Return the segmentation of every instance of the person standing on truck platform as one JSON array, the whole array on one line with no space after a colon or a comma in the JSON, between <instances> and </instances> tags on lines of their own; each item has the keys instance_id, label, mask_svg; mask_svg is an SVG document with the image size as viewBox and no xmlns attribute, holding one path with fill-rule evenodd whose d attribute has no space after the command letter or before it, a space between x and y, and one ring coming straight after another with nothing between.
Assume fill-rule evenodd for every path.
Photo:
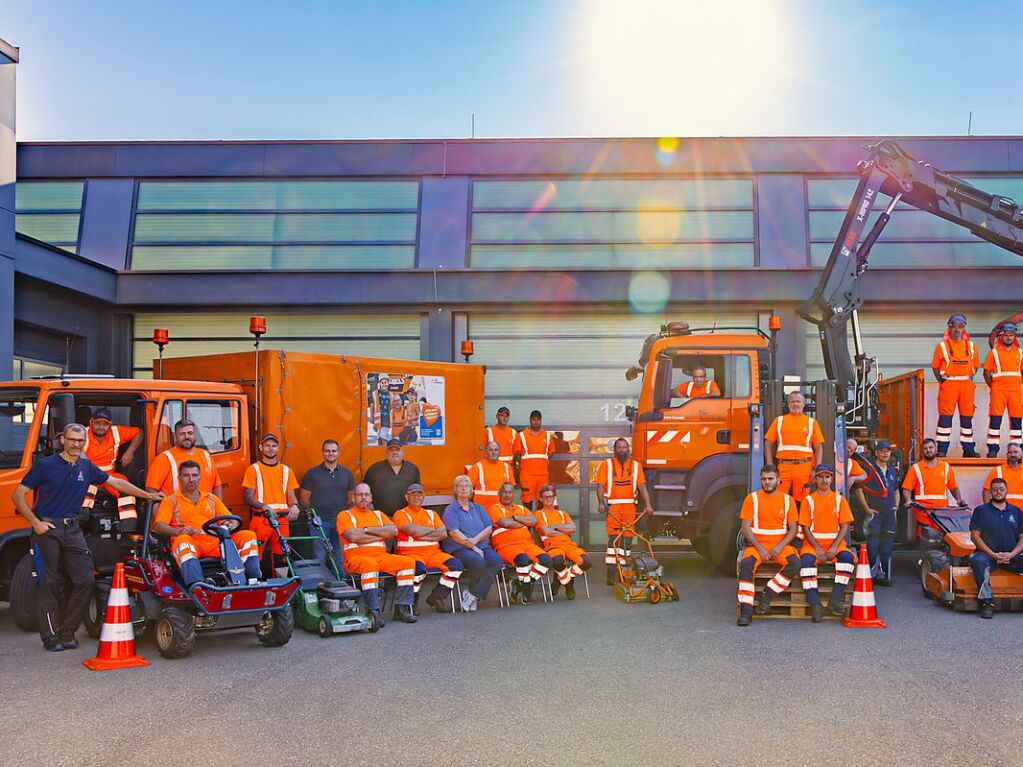
<instances>
[{"instance_id":1,"label":"person standing on truck platform","mask_svg":"<svg viewBox=\"0 0 1023 767\"><path fill-rule=\"evenodd\" d=\"M389 515L393 514L405 505L405 493L411 484L422 484L419 467L404 458L403 444L395 437L388 441L386 448L385 459L372 464L365 472L363 480L371 488L374 507Z\"/></svg>"},{"instance_id":2,"label":"person standing on truck platform","mask_svg":"<svg viewBox=\"0 0 1023 767\"><path fill-rule=\"evenodd\" d=\"M990 485L991 481L996 478L1004 479L1007 484L1007 501L1012 504L1023 507L1023 445L1017 442L1013 442L1008 445L1007 449L1006 460L1002 465L994 467L987 476L982 493L984 503L991 501Z\"/></svg>"},{"instance_id":3,"label":"person standing on truck platform","mask_svg":"<svg viewBox=\"0 0 1023 767\"><path fill-rule=\"evenodd\" d=\"M764 450L766 464L776 464L780 478L779 491L790 496L799 503L808 493L813 467L822 462L824 437L818 422L804 413L805 399L801 392L793 391L787 396L788 414L777 416L766 431Z\"/></svg>"},{"instance_id":4,"label":"person standing on truck platform","mask_svg":"<svg viewBox=\"0 0 1023 767\"><path fill-rule=\"evenodd\" d=\"M712 380L708 380L706 368L701 366L696 366L692 372L692 380L681 385L673 390L673 396L678 397L690 398L707 397L721 397L722 393L716 382Z\"/></svg>"},{"instance_id":5,"label":"person standing on truck platform","mask_svg":"<svg viewBox=\"0 0 1023 767\"><path fill-rule=\"evenodd\" d=\"M92 415L86 437L85 456L101 470L119 479L128 480L124 474L116 472L116 465L119 461L122 467L129 467L143 440L143 431L137 427L118 425L113 425L110 410L106 408L99 408ZM135 532L137 525L137 512L134 496L122 495L107 484L102 487L116 500L118 513L118 528L121 533ZM99 488L95 485L90 485L83 504L85 508L93 509ZM118 462L118 454L121 446L127 443L127 448Z\"/></svg>"},{"instance_id":6,"label":"person standing on truck platform","mask_svg":"<svg viewBox=\"0 0 1023 767\"><path fill-rule=\"evenodd\" d=\"M509 464L499 459L500 447L496 441L492 441L486 444L484 459L474 464L469 468L468 475L473 483L474 495L474 500L488 510L497 503L501 485L513 481L511 468Z\"/></svg>"},{"instance_id":7,"label":"person standing on truck platform","mask_svg":"<svg viewBox=\"0 0 1023 767\"><path fill-rule=\"evenodd\" d=\"M376 434L378 445L385 445L391 437L391 397L389 389L389 378L385 375L379 375L377 382L377 389L372 391L369 401L370 410Z\"/></svg>"},{"instance_id":8,"label":"person standing on truck platform","mask_svg":"<svg viewBox=\"0 0 1023 767\"><path fill-rule=\"evenodd\" d=\"M897 529L897 512L899 504L899 488L901 483L898 471L891 463L892 450L890 442L885 439L879 439L874 444L874 455L870 462L884 484L883 495L868 495L866 532L868 555L870 561L873 583L879 586L892 586L892 555Z\"/></svg>"},{"instance_id":9,"label":"person standing on truck platform","mask_svg":"<svg viewBox=\"0 0 1023 767\"><path fill-rule=\"evenodd\" d=\"M981 367L977 348L966 329L967 321L963 314L955 313L949 317L943 340L936 346L932 361L932 373L939 383L937 435L937 456L946 457L950 445L953 417L958 406L960 421L960 443L963 449L963 457L980 457L975 448L972 422L975 412L975 385L973 378L977 370Z\"/></svg>"},{"instance_id":10,"label":"person standing on truck platform","mask_svg":"<svg viewBox=\"0 0 1023 767\"><path fill-rule=\"evenodd\" d=\"M502 406L496 411L496 422L484 429L483 437L484 453L489 442L496 442L499 446L499 460L506 463L511 469L514 465L515 447L518 432L508 424L510 417L510 411L508 407Z\"/></svg>"},{"instance_id":11,"label":"person standing on truck platform","mask_svg":"<svg viewBox=\"0 0 1023 767\"><path fill-rule=\"evenodd\" d=\"M844 597L846 588L855 568L854 557L845 540L853 519L851 509L847 500L832 489L835 471L830 465L822 464L815 468L815 491L807 496L800 509L799 521L803 534L803 543L800 551L801 565L800 574L802 586L810 609L811 618L814 623L822 622L823 615L818 586L818 569L821 562L833 562L835 571L833 590L829 598L828 609L834 616L845 617Z\"/></svg>"},{"instance_id":12,"label":"person standing on truck platform","mask_svg":"<svg viewBox=\"0 0 1023 767\"><path fill-rule=\"evenodd\" d=\"M927 438L921 443L922 459L908 469L902 485L903 498L905 505L915 504L930 509L948 508L947 491L952 494L959 507L963 508L967 507L956 481L955 472L949 464L938 456L938 447L935 439ZM924 510L914 509L915 518L919 525L937 529Z\"/></svg>"},{"instance_id":13,"label":"person standing on truck platform","mask_svg":"<svg viewBox=\"0 0 1023 767\"><path fill-rule=\"evenodd\" d=\"M574 600L576 596L574 580L592 567L592 561L584 549L572 540L571 536L578 531L570 515L556 506L556 488L549 484L540 488L539 495L542 506L536 513L537 525L536 529L545 552L550 556L557 578L551 585L552 597L557 594L561 586L565 586L565 592L567 600Z\"/></svg>"},{"instance_id":14,"label":"person standing on truck platform","mask_svg":"<svg viewBox=\"0 0 1023 767\"><path fill-rule=\"evenodd\" d=\"M515 445L515 453L519 458L519 470L522 504L527 505L532 504L535 511L538 490L541 486L550 483L549 465L550 457L556 448L550 434L542 428L542 413L538 410L533 410L530 415L528 428L518 433Z\"/></svg>"},{"instance_id":15,"label":"person standing on truck platform","mask_svg":"<svg viewBox=\"0 0 1023 767\"><path fill-rule=\"evenodd\" d=\"M975 508L970 521L971 538L976 550L969 559L978 589L981 618L991 619L994 613L994 604L990 578L991 568L999 568L1016 573L1023 573L1023 509L1006 501L1007 485L1004 479L995 478L990 485L991 501Z\"/></svg>"},{"instance_id":16,"label":"person standing on truck platform","mask_svg":"<svg viewBox=\"0 0 1023 767\"><path fill-rule=\"evenodd\" d=\"M1017 324L1005 321L998 330L998 340L987 356L984 365L983 376L990 389L989 422L987 437L987 458L997 457L1000 444L1002 418L1007 409L1009 417L1009 442L1023 442L1023 355L1017 335Z\"/></svg>"},{"instance_id":17,"label":"person standing on truck platform","mask_svg":"<svg viewBox=\"0 0 1023 767\"><path fill-rule=\"evenodd\" d=\"M533 541L532 530L537 525L537 517L524 507L514 503L515 485L507 480L499 485L499 500L487 507L488 514L493 525L491 545L505 563L515 567L517 579L512 582L509 602L519 601L523 605L531 604L535 582L540 580L552 566L551 557Z\"/></svg>"},{"instance_id":18,"label":"person standing on truck platform","mask_svg":"<svg viewBox=\"0 0 1023 767\"><path fill-rule=\"evenodd\" d=\"M628 440L620 436L613 444L614 455L599 465L596 480L599 490L597 496L600 513L606 515L607 546L605 556L607 586L613 585L618 566L624 566L631 553L632 536L622 536L616 543L615 539L624 528L634 530L637 517L636 495L642 499L645 514L653 513L646 485L644 472L639 463L632 458Z\"/></svg>"},{"instance_id":19,"label":"person standing on truck platform","mask_svg":"<svg viewBox=\"0 0 1023 767\"><path fill-rule=\"evenodd\" d=\"M83 455L88 432L82 424L72 423L66 426L60 436L62 452L38 459L12 493L13 506L32 528L31 545L41 566L38 605L38 625L44 649L53 652L77 648L75 635L94 590L93 558L79 523L83 502L89 486L108 484L120 493L153 501L162 500L164 494L141 489L100 469ZM65 609L61 609L60 595L66 578L71 585ZM28 495L34 491L34 503L30 505Z\"/></svg>"},{"instance_id":20,"label":"person standing on truck platform","mask_svg":"<svg viewBox=\"0 0 1023 767\"><path fill-rule=\"evenodd\" d=\"M279 441L276 435L268 433L262 436L259 447L260 460L252 464L246 469L242 484L245 490L245 502L249 505L251 512L249 527L256 534L260 544L259 555L262 560L268 543L272 552L270 573L276 565L276 559L284 556L280 538L290 536L290 522L298 519L299 509L296 491L300 487L293 470L278 460ZM266 518L271 514L275 514L279 528L279 535Z\"/></svg>"},{"instance_id":21,"label":"person standing on truck platform","mask_svg":"<svg viewBox=\"0 0 1023 767\"><path fill-rule=\"evenodd\" d=\"M183 419L174 424L174 446L156 456L149 468L145 482L147 490L160 492L167 495L180 491L178 468L185 461L192 460L199 464L202 473L199 488L200 493L211 492L219 498L223 498L222 483L216 465L208 451L195 445L196 439L196 426L191 420Z\"/></svg>"},{"instance_id":22,"label":"person standing on truck platform","mask_svg":"<svg viewBox=\"0 0 1023 767\"><path fill-rule=\"evenodd\" d=\"M336 562L341 565L341 546L336 527L337 512L350 508L354 502L354 490L356 483L353 473L338 462L340 449L338 440L326 439L321 446L323 462L307 471L303 477L297 493L299 504L303 508L315 510L332 545Z\"/></svg>"},{"instance_id":23,"label":"person standing on truck platform","mask_svg":"<svg viewBox=\"0 0 1023 767\"><path fill-rule=\"evenodd\" d=\"M772 597L783 593L800 570L800 561L797 551L791 544L796 535L799 520L796 505L792 497L780 490L779 469L767 463L760 471L761 488L746 496L740 511L741 528L748 545L740 554L737 597L740 614L737 620L737 626L750 626L754 606L755 594L755 571L762 562L772 561L783 567L765 587L756 608L757 614L767 614Z\"/></svg>"}]
</instances>

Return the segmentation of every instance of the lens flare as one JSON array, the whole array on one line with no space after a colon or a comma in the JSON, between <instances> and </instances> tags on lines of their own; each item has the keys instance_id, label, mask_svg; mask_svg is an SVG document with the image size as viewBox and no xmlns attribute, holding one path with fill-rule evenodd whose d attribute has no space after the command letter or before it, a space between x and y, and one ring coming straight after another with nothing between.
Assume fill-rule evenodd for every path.
<instances>
[{"instance_id":1,"label":"lens flare","mask_svg":"<svg viewBox=\"0 0 1023 767\"><path fill-rule=\"evenodd\" d=\"M659 272L645 271L635 273L631 280L629 288L629 303L632 310L640 314L656 314L664 311L668 302L670 291L670 284L667 278Z\"/></svg>"}]
</instances>

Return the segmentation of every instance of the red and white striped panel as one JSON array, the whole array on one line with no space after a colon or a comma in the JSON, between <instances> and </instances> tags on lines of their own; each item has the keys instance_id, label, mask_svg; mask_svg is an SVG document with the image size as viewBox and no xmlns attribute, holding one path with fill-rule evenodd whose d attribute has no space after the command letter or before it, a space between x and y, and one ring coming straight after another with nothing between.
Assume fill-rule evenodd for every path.
<instances>
[{"instance_id":1,"label":"red and white striped panel","mask_svg":"<svg viewBox=\"0 0 1023 767\"><path fill-rule=\"evenodd\" d=\"M691 435L689 430L651 430L646 433L646 439L648 444L667 444L671 443L688 444L691 440Z\"/></svg>"}]
</instances>

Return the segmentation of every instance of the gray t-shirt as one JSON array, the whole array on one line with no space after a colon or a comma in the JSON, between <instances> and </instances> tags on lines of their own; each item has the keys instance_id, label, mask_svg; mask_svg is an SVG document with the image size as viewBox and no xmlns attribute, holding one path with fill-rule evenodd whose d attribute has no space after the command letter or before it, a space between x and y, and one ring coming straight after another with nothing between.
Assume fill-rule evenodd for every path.
<instances>
[{"instance_id":1,"label":"gray t-shirt","mask_svg":"<svg viewBox=\"0 0 1023 767\"><path fill-rule=\"evenodd\" d=\"M301 488L310 492L310 506L315 509L324 522L333 524L339 510L349 509L348 493L354 490L356 482L352 472L339 464L335 470L331 471L322 463L306 471L301 483Z\"/></svg>"}]
</instances>

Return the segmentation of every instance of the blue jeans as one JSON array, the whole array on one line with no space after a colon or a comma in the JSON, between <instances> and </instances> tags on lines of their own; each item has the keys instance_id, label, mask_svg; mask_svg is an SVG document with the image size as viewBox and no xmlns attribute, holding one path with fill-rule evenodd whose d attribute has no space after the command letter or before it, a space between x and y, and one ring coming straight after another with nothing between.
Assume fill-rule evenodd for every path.
<instances>
[{"instance_id":1,"label":"blue jeans","mask_svg":"<svg viewBox=\"0 0 1023 767\"><path fill-rule=\"evenodd\" d=\"M970 556L970 562L978 589L978 600L991 600L993 595L990 583L990 572L994 567L1016 573L1023 573L1023 553L1016 556L1006 565L996 565L992 557L983 552L977 551Z\"/></svg>"},{"instance_id":2,"label":"blue jeans","mask_svg":"<svg viewBox=\"0 0 1023 767\"><path fill-rule=\"evenodd\" d=\"M890 509L885 511L880 511L869 519L867 523L867 547L872 577L891 578L891 562L897 526L896 510Z\"/></svg>"},{"instance_id":3,"label":"blue jeans","mask_svg":"<svg viewBox=\"0 0 1023 767\"><path fill-rule=\"evenodd\" d=\"M468 585L469 592L481 600L485 599L497 575L504 568L504 562L494 549L485 545L478 546L483 552L483 557L472 550L462 546L448 544L447 551L463 563L465 570L460 580L463 585Z\"/></svg>"}]
</instances>

